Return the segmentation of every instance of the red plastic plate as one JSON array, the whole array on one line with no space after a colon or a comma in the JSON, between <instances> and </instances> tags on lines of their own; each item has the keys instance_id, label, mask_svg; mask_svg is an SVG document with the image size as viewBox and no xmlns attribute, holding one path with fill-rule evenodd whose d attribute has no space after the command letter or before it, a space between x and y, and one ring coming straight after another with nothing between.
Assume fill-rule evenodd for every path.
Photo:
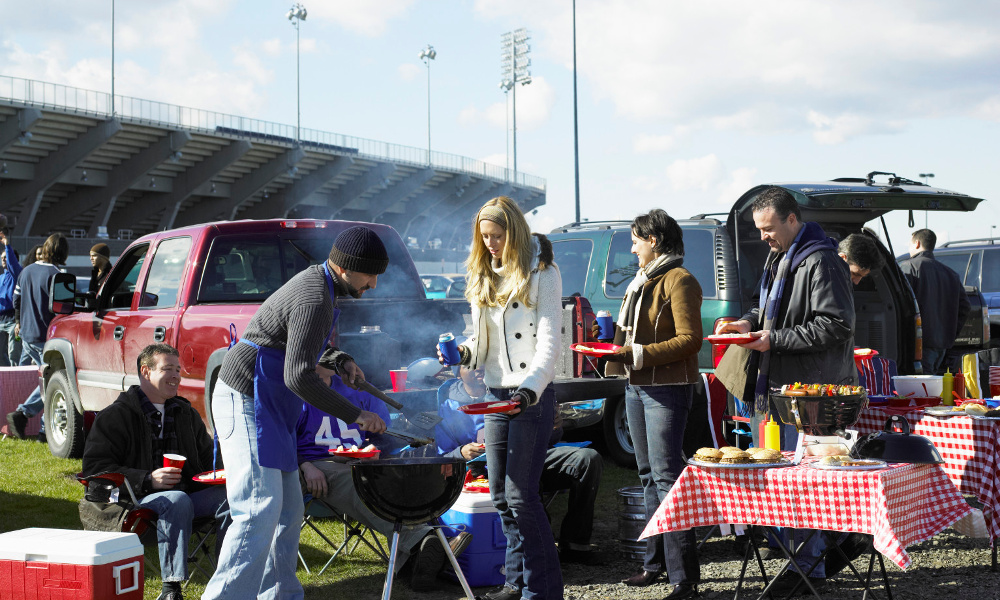
<instances>
[{"instance_id":1,"label":"red plastic plate","mask_svg":"<svg viewBox=\"0 0 1000 600\"><path fill-rule=\"evenodd\" d=\"M600 357L615 353L615 352L622 347L611 343L591 342L582 344L576 343L570 345L571 350L592 357Z\"/></svg>"},{"instance_id":2,"label":"red plastic plate","mask_svg":"<svg viewBox=\"0 0 1000 600\"><path fill-rule=\"evenodd\" d=\"M873 357L879 355L878 351L870 348L854 348L854 356L857 358Z\"/></svg>"},{"instance_id":3,"label":"red plastic plate","mask_svg":"<svg viewBox=\"0 0 1000 600\"><path fill-rule=\"evenodd\" d=\"M331 455L351 458L370 458L380 453L378 449L364 451L362 450L344 450L330 449L329 452Z\"/></svg>"},{"instance_id":4,"label":"red plastic plate","mask_svg":"<svg viewBox=\"0 0 1000 600\"><path fill-rule=\"evenodd\" d=\"M217 485L226 483L226 473L225 468L213 471L207 471L191 477L193 481L205 484Z\"/></svg>"},{"instance_id":5,"label":"red plastic plate","mask_svg":"<svg viewBox=\"0 0 1000 600\"><path fill-rule=\"evenodd\" d=\"M459 405L458 410L464 413L473 415L476 414L487 414L503 412L508 412L518 407L518 403L514 402L494 400L496 401L469 404L460 406Z\"/></svg>"},{"instance_id":6,"label":"red plastic plate","mask_svg":"<svg viewBox=\"0 0 1000 600\"><path fill-rule=\"evenodd\" d=\"M710 335L704 338L712 344L724 345L737 344L745 344L753 341L756 339L749 333L745 334L720 334Z\"/></svg>"}]
</instances>

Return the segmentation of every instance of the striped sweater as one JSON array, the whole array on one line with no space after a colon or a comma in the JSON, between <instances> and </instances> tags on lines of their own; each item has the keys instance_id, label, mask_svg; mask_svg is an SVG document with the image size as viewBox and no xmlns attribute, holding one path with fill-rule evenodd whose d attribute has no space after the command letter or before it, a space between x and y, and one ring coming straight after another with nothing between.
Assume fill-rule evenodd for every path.
<instances>
[{"instance_id":1,"label":"striped sweater","mask_svg":"<svg viewBox=\"0 0 1000 600\"><path fill-rule=\"evenodd\" d=\"M323 382L315 370L317 360L324 348L325 339L333 324L336 297L331 298L327 288L322 265L314 265L298 274L275 292L263 303L248 325L242 338L260 346L285 351L284 374L285 385L299 398L289 396L288 402L297 402L301 399L347 423L352 423L359 417L360 409ZM245 395L254 395L254 374L257 350L248 344L236 344L226 355L219 377L226 384ZM334 275L335 287L338 293L344 293L341 285Z\"/></svg>"}]
</instances>

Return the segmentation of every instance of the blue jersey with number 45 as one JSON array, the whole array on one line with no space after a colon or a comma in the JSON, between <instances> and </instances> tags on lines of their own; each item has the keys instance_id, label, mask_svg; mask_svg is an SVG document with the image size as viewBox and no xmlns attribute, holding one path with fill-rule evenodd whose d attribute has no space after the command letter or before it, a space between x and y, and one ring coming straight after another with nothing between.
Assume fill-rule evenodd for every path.
<instances>
[{"instance_id":1,"label":"blue jersey with number 45","mask_svg":"<svg viewBox=\"0 0 1000 600\"><path fill-rule=\"evenodd\" d=\"M303 410L296 426L298 463L309 462L330 457L329 450L342 446L349 449L353 445L359 449L371 443L381 448L393 445L381 435L373 435L361 430L357 424L349 424L324 412L310 404L303 402ZM333 376L331 382L331 387L361 409L375 413L388 424L390 419L388 409L384 403L366 392L352 389L342 382L339 377Z\"/></svg>"}]
</instances>

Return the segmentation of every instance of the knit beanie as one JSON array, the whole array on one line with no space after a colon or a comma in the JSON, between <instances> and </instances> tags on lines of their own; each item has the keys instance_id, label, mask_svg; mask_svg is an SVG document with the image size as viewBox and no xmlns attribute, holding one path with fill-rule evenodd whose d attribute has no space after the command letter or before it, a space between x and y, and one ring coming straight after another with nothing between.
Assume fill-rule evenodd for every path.
<instances>
[{"instance_id":1,"label":"knit beanie","mask_svg":"<svg viewBox=\"0 0 1000 600\"><path fill-rule=\"evenodd\" d=\"M379 275L385 272L389 262L387 252L383 243L375 232L364 226L355 226L341 232L334 241L329 257L330 261L346 270L373 275Z\"/></svg>"},{"instance_id":2,"label":"knit beanie","mask_svg":"<svg viewBox=\"0 0 1000 600\"><path fill-rule=\"evenodd\" d=\"M110 259L110 249L108 245L104 243L95 244L90 250L90 254L91 253L102 255L106 258Z\"/></svg>"}]
</instances>

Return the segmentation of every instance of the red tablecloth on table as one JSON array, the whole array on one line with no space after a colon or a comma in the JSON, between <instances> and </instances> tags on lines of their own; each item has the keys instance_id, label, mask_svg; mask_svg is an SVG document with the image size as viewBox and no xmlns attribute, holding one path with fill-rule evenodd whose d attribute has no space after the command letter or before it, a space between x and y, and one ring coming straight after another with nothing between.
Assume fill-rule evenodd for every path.
<instances>
[{"instance_id":1,"label":"red tablecloth on table","mask_svg":"<svg viewBox=\"0 0 1000 600\"><path fill-rule=\"evenodd\" d=\"M874 548L905 570L912 563L905 550L906 546L928 539L973 510L938 465L901 464L875 471L832 471L815 469L804 465L782 468L752 469L706 468L687 466L646 527L639 539L664 532L724 523L761 525L858 532L874 535Z\"/></svg>"},{"instance_id":2,"label":"red tablecloth on table","mask_svg":"<svg viewBox=\"0 0 1000 600\"><path fill-rule=\"evenodd\" d=\"M14 411L38 387L39 375L37 366L29 366L25 367L0 367L0 410L2 414L0 418L0 433L8 434L8 426L5 418L8 413ZM25 435L36 435L40 432L41 416L39 415L28 420L25 430Z\"/></svg>"},{"instance_id":3,"label":"red tablecloth on table","mask_svg":"<svg viewBox=\"0 0 1000 600\"><path fill-rule=\"evenodd\" d=\"M1000 420L975 419L962 415L945 418L935 417L915 408L902 413L909 423L912 433L929 438L942 455L946 462L941 465L946 475L965 494L971 495L984 505L984 517L991 537L1000 538L1000 466ZM869 408L862 411L855 428L862 434L881 431L889 414L900 414L898 410L890 413L878 408Z\"/></svg>"}]
</instances>

